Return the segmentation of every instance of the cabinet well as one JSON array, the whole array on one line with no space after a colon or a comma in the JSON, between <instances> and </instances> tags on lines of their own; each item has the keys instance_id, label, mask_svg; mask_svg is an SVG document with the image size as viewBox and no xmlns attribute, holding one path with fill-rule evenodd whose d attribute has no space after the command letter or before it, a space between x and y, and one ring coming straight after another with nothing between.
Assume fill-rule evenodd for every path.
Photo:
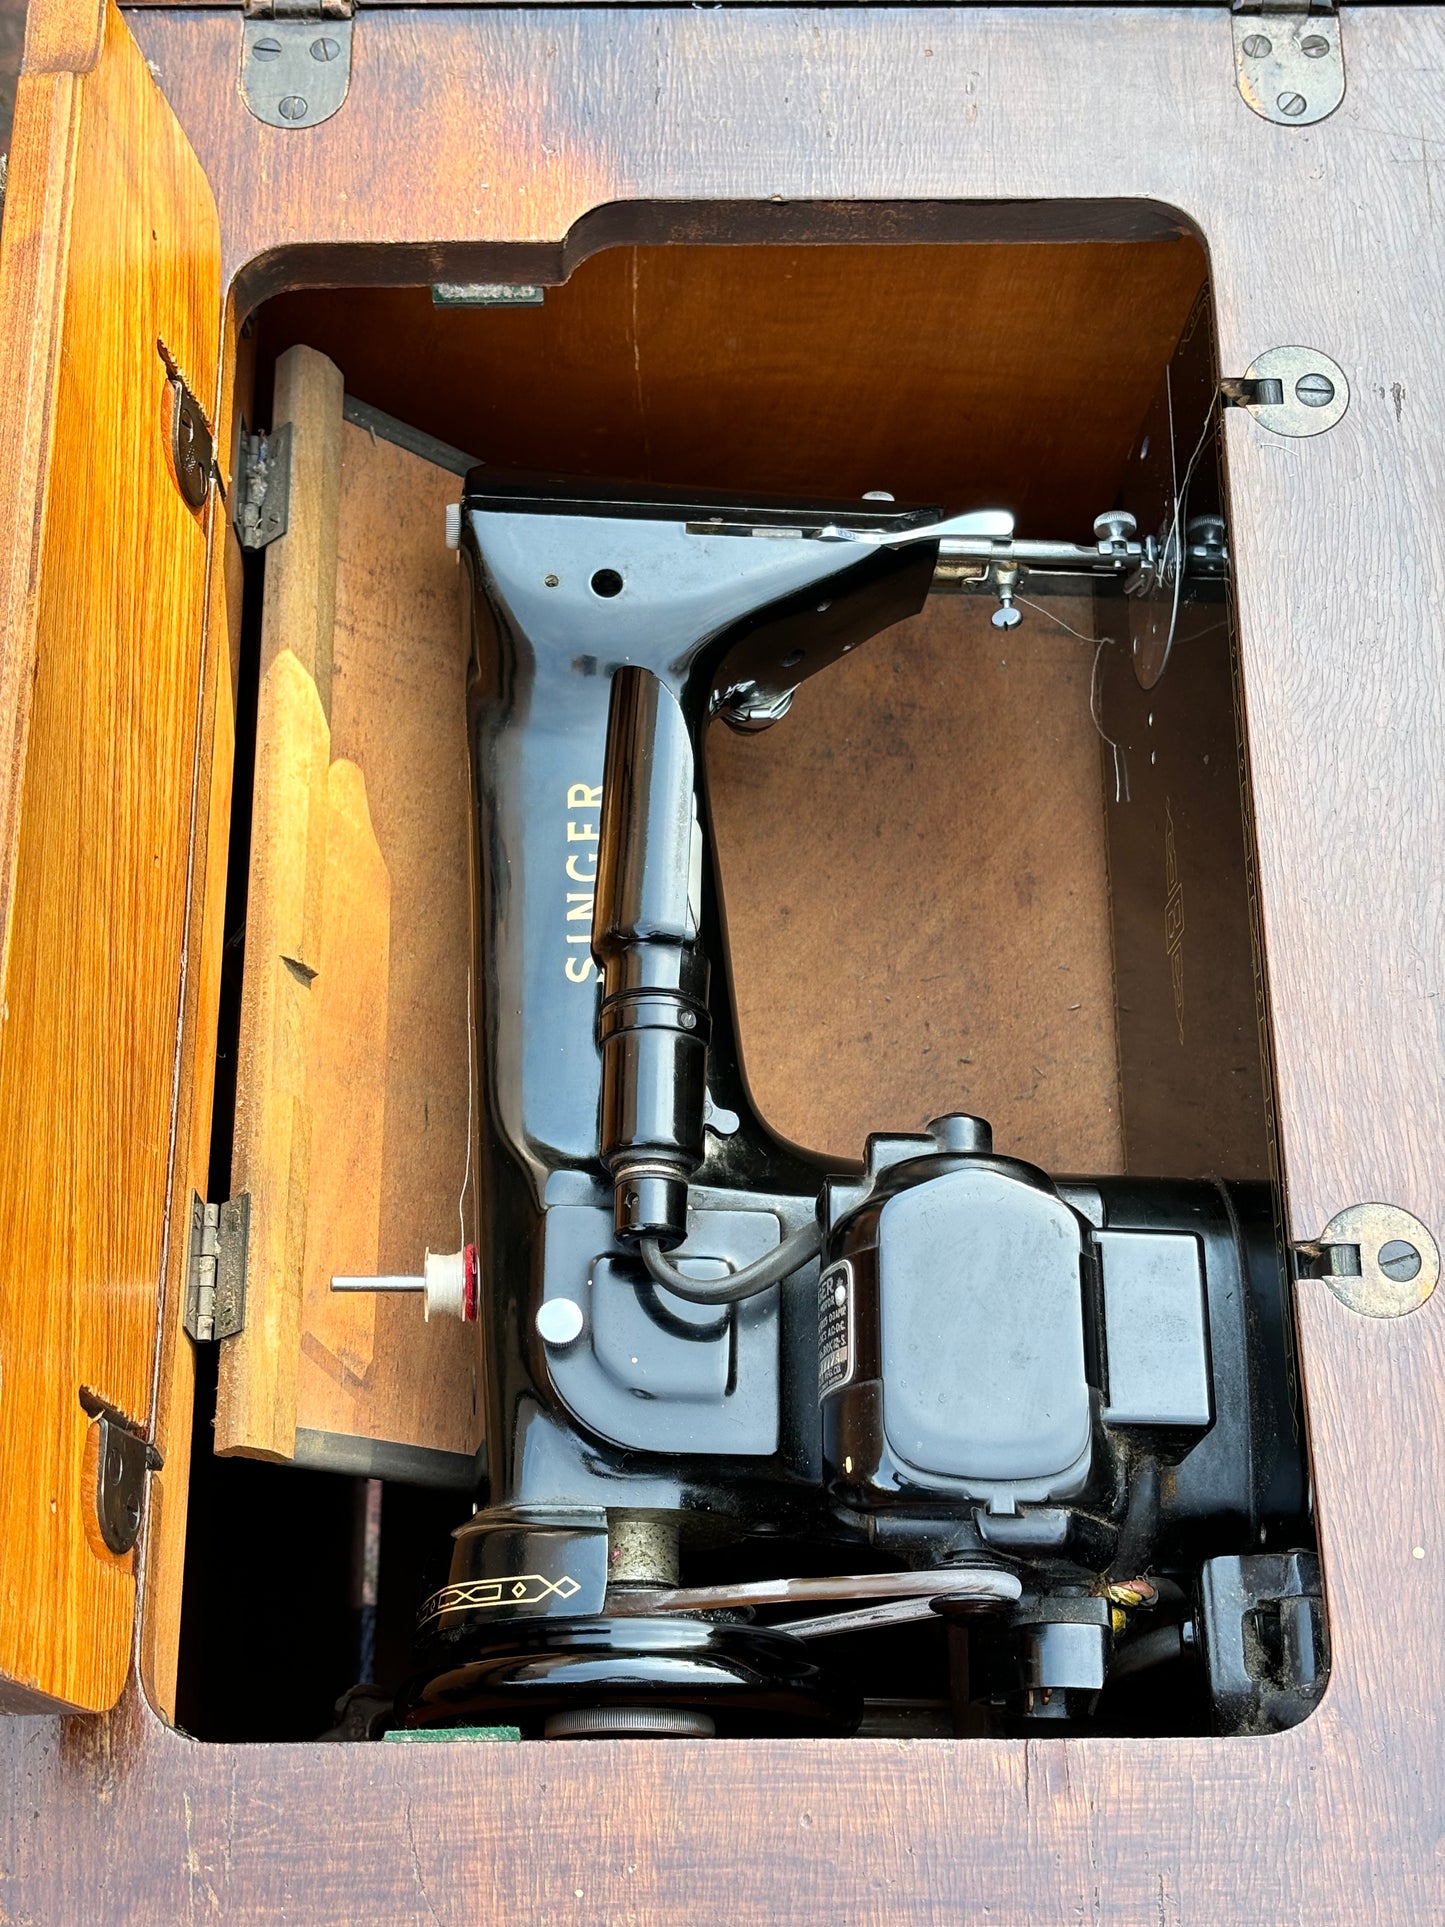
<instances>
[{"instance_id":1,"label":"cabinet well","mask_svg":"<svg viewBox=\"0 0 1445 1927\"><path fill-rule=\"evenodd\" d=\"M1240 698L1232 648L1205 251L1161 214L1140 239L617 244L584 258L557 287L298 289L258 308L242 342L248 422L294 427L291 527L247 562L213 1192L249 1191L256 1220L246 1333L199 1373L176 1714L203 1739L378 1737L391 1725L514 1728L526 1739L617 1732L1263 1731L1307 1713L1324 1681L1323 1632L1284 1309ZM591 922L627 787L570 693L632 665L671 685L632 637L669 619L684 579L638 546L668 516L719 555L785 548L738 532L773 499L829 513L787 533L801 556L829 518L1008 511L1014 537L938 560L931 594L805 679L767 729L695 728L695 798L718 901L676 943L710 952L705 1148L684 1182L701 1268L747 1263L701 1220L768 1217L775 1243L823 1215L824 1251L746 1307L689 1311L605 1227L624 1207L584 1076L606 970ZM536 578L569 597L582 520L618 536L586 588L636 621L550 665L489 547L504 519L522 544L561 526ZM578 1689L566 1614L481 1623L456 1590L541 1577L582 1587L595 1545L604 1547L606 1686ZM412 1275L458 1245L478 1247L479 1320L424 1319L416 1295L333 1293L333 1275ZM848 1297L845 1381L820 1351L819 1266ZM1044 1191L1073 1253L1061 1285L1028 1226ZM1043 1463L1036 1440L1068 1408L1083 1428L1069 1467ZM954 1230L918 1255L903 1228L918 1196ZM669 1688L658 1624L705 1629ZM548 1339L547 1306L578 1307L581 1339ZM826 1615L945 1602L816 1633ZM264 1517L268 1553L219 1521ZM411 1626L426 1599L442 1599L416 1657ZM461 500L461 557L446 546L446 507ZM564 1683L528 1700L528 1668ZM983 1416L953 1409L952 1371ZM1024 1308L1000 1336L999 1299Z\"/></svg>"}]
</instances>

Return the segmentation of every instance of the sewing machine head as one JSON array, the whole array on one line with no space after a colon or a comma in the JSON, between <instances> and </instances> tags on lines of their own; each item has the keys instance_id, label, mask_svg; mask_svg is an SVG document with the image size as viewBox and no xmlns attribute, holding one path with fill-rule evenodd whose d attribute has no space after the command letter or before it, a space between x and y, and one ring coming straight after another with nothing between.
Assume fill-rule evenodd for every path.
<instances>
[{"instance_id":1,"label":"sewing machine head","mask_svg":"<svg viewBox=\"0 0 1445 1927\"><path fill-rule=\"evenodd\" d=\"M1017 539L1010 515L895 504L746 502L474 473L453 526L473 587L469 716L475 832L473 999L478 1127L474 1242L428 1265L427 1304L481 1317L489 1391L487 1504L457 1530L450 1581L422 1608L418 1674L397 1708L407 1724L515 1722L529 1735L852 1730L860 1691L825 1662L835 1640L945 1619L949 1676L935 1682L964 1728L1088 1719L1114 1674L1197 1648L1219 1725L1268 1729L1303 1716L1323 1685L1318 1582L1293 1396L1286 1290L1268 1187L1124 1178L1058 1180L995 1150L983 1119L947 1115L916 1135L873 1136L850 1169L782 1141L755 1112L739 1060L724 911L709 822L704 736L714 718L749 732L781 720L800 682L919 608L935 585L994 593L1008 622L1023 569L1143 584L1188 566L1177 539L1138 538L1129 515L1101 515L1094 546Z\"/></svg>"}]
</instances>

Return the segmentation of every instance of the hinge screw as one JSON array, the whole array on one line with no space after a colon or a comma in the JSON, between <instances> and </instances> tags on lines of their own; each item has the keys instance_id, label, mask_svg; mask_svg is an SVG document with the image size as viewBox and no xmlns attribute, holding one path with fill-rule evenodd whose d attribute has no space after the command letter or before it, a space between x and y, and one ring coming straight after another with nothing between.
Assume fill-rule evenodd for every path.
<instances>
[{"instance_id":1,"label":"hinge screw","mask_svg":"<svg viewBox=\"0 0 1445 1927\"><path fill-rule=\"evenodd\" d=\"M323 62L329 62L339 57L340 49L338 43L332 39L322 38L311 43L310 52L313 59Z\"/></svg>"},{"instance_id":2,"label":"hinge screw","mask_svg":"<svg viewBox=\"0 0 1445 1927\"><path fill-rule=\"evenodd\" d=\"M1295 394L1302 403L1311 407L1326 407L1335 399L1335 385L1322 373L1314 372L1301 377L1295 384Z\"/></svg>"},{"instance_id":3,"label":"hinge screw","mask_svg":"<svg viewBox=\"0 0 1445 1927\"><path fill-rule=\"evenodd\" d=\"M1392 1280L1401 1283L1408 1283L1418 1276L1422 1263L1420 1254L1416 1248L1405 1240L1398 1239L1387 1242L1380 1250L1378 1262L1382 1271Z\"/></svg>"},{"instance_id":4,"label":"hinge screw","mask_svg":"<svg viewBox=\"0 0 1445 1927\"><path fill-rule=\"evenodd\" d=\"M1272 42L1263 34L1252 34L1243 41L1243 52L1251 58L1262 59L1268 57L1272 50Z\"/></svg>"},{"instance_id":5,"label":"hinge screw","mask_svg":"<svg viewBox=\"0 0 1445 1927\"><path fill-rule=\"evenodd\" d=\"M253 46L252 53L254 58L264 61L269 61L279 57L282 50L279 42L274 39L265 39L257 41Z\"/></svg>"},{"instance_id":6,"label":"hinge screw","mask_svg":"<svg viewBox=\"0 0 1445 1927\"><path fill-rule=\"evenodd\" d=\"M1301 51L1309 58L1319 58L1329 53L1330 49L1330 42L1323 36L1316 33L1307 37L1301 41Z\"/></svg>"},{"instance_id":7,"label":"hinge screw","mask_svg":"<svg viewBox=\"0 0 1445 1927\"><path fill-rule=\"evenodd\" d=\"M304 118L308 110L308 104L304 97L296 95L285 96L279 103L278 111L286 121L297 122Z\"/></svg>"},{"instance_id":8,"label":"hinge screw","mask_svg":"<svg viewBox=\"0 0 1445 1927\"><path fill-rule=\"evenodd\" d=\"M1278 97L1277 104L1280 112L1294 119L1305 112L1307 102L1304 96L1296 92L1282 94Z\"/></svg>"}]
</instances>

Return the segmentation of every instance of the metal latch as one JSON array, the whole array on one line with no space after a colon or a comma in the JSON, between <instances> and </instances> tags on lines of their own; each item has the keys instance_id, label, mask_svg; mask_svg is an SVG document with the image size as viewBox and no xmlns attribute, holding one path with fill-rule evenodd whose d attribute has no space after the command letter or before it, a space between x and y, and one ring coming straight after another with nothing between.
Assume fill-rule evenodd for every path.
<instances>
[{"instance_id":1,"label":"metal latch","mask_svg":"<svg viewBox=\"0 0 1445 1927\"><path fill-rule=\"evenodd\" d=\"M1441 1272L1440 1250L1429 1229L1411 1214L1392 1204L1368 1203L1351 1206L1333 1217L1318 1239L1295 1244L1303 1275L1319 1277L1349 1309L1373 1318L1399 1317L1420 1308L1434 1292Z\"/></svg>"},{"instance_id":2,"label":"metal latch","mask_svg":"<svg viewBox=\"0 0 1445 1927\"><path fill-rule=\"evenodd\" d=\"M136 1545L142 1521L147 1473L162 1469L164 1459L156 1447L143 1437L134 1422L87 1388L81 1388L80 1402L95 1423L97 1456L95 1504L96 1518L104 1544L113 1553L122 1557Z\"/></svg>"},{"instance_id":3,"label":"metal latch","mask_svg":"<svg viewBox=\"0 0 1445 1927\"><path fill-rule=\"evenodd\" d=\"M1323 120L1339 106L1346 92L1340 20L1333 0L1232 0L1232 22L1237 84L1244 101L1262 118L1286 126L1310 125Z\"/></svg>"},{"instance_id":4,"label":"metal latch","mask_svg":"<svg viewBox=\"0 0 1445 1927\"><path fill-rule=\"evenodd\" d=\"M224 1203L205 1203L193 1193L184 1319L185 1330L196 1343L207 1343L232 1337L244 1328L244 1320L250 1208L248 1193Z\"/></svg>"},{"instance_id":5,"label":"metal latch","mask_svg":"<svg viewBox=\"0 0 1445 1927\"><path fill-rule=\"evenodd\" d=\"M164 341L157 340L157 350L165 370L171 398L169 422L169 452L172 475L179 492L189 508L199 510L204 506L215 470L213 439L205 414Z\"/></svg>"},{"instance_id":6,"label":"metal latch","mask_svg":"<svg viewBox=\"0 0 1445 1927\"><path fill-rule=\"evenodd\" d=\"M1270 348L1254 358L1242 377L1225 377L1219 385L1224 406L1243 408L1272 432L1291 437L1312 437L1333 428L1346 414L1350 398L1349 382L1339 364L1319 350L1295 344Z\"/></svg>"},{"instance_id":7,"label":"metal latch","mask_svg":"<svg viewBox=\"0 0 1445 1927\"><path fill-rule=\"evenodd\" d=\"M351 72L354 0L243 0L243 36L239 90L248 108L262 123L281 128L315 127L334 115L348 96Z\"/></svg>"},{"instance_id":8,"label":"metal latch","mask_svg":"<svg viewBox=\"0 0 1445 1927\"><path fill-rule=\"evenodd\" d=\"M292 424L286 423L268 433L248 433L243 421L239 435L233 483L234 502L233 523L242 548L259 550L286 533L288 527L291 471Z\"/></svg>"}]
</instances>

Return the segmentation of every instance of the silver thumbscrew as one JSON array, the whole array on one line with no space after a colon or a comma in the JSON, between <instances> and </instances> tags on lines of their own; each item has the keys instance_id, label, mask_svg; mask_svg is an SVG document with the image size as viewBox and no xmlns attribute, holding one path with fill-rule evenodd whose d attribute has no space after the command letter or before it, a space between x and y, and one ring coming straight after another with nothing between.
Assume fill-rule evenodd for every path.
<instances>
[{"instance_id":1,"label":"silver thumbscrew","mask_svg":"<svg viewBox=\"0 0 1445 1927\"><path fill-rule=\"evenodd\" d=\"M1022 619L1022 613L1014 604L1014 596L1018 581L1018 566L1011 563L1000 563L994 569L994 582L1000 605L993 613L991 619L993 626L1001 630L1007 630L1019 625Z\"/></svg>"}]
</instances>

